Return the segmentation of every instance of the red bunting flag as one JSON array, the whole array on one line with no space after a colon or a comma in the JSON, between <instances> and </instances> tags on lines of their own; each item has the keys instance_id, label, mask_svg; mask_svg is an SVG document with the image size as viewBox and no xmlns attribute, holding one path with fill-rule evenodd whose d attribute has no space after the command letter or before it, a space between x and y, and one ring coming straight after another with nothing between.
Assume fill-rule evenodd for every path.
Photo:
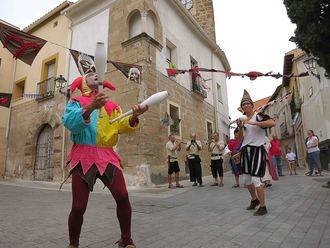
<instances>
[{"instance_id":1,"label":"red bunting flag","mask_svg":"<svg viewBox=\"0 0 330 248\"><path fill-rule=\"evenodd\" d=\"M6 107L9 108L10 106L12 95L13 94L5 93L0 93L0 106Z\"/></svg>"},{"instance_id":2,"label":"red bunting flag","mask_svg":"<svg viewBox=\"0 0 330 248\"><path fill-rule=\"evenodd\" d=\"M4 47L8 49L13 55L15 59L19 59L27 64L32 65L33 62L40 50L47 42L46 40L37 37L2 23L0 23L0 39Z\"/></svg>"}]
</instances>

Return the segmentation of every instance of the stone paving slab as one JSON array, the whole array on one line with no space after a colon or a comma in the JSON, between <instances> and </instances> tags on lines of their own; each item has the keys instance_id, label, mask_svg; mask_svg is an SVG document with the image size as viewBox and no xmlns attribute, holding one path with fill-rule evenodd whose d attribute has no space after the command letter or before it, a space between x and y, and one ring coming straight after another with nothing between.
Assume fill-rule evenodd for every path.
<instances>
[{"instance_id":1,"label":"stone paving slab","mask_svg":"<svg viewBox=\"0 0 330 248\"><path fill-rule=\"evenodd\" d=\"M224 248L245 247L249 248L260 247L270 248L275 247L287 248L304 247L330 247L330 190L321 187L322 183L305 176L301 170L298 176L289 176L281 177L267 192L267 206L269 214L262 217L255 217L252 212L246 211L245 207L249 204L249 196L246 189L242 188L236 189L230 188L234 182L233 177L230 173L225 173L225 187L212 187L208 185L203 188L191 187L189 182L185 182L186 188L169 190L164 186L146 189L131 189L130 193L133 210L133 238L139 248ZM0 186L0 248L65 248L67 244L67 219L71 204L70 186L66 185L63 191L57 191L58 184L20 181L1 181ZM115 209L115 203L109 192L98 188L95 193L91 193L89 204L85 215L81 238L81 248L102 248L117 247L113 245L120 235ZM206 177L206 182L210 183L211 179Z\"/></svg>"}]
</instances>

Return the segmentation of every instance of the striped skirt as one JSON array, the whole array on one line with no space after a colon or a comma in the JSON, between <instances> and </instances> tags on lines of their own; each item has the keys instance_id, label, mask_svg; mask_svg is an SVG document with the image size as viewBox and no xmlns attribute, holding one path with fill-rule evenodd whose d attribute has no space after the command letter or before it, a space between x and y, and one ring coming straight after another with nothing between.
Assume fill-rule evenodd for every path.
<instances>
[{"instance_id":1,"label":"striped skirt","mask_svg":"<svg viewBox=\"0 0 330 248\"><path fill-rule=\"evenodd\" d=\"M246 146L242 147L241 150L241 165L243 174L248 174L252 176L261 177L265 176L266 162L266 154L267 154L265 149L263 145L259 147L246 145Z\"/></svg>"}]
</instances>

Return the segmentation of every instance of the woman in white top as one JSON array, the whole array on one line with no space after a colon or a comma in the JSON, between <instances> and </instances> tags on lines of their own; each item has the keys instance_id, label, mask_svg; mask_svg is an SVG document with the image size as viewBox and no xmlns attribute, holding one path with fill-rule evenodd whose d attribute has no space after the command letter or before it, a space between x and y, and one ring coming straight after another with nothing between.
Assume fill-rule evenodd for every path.
<instances>
[{"instance_id":1,"label":"woman in white top","mask_svg":"<svg viewBox=\"0 0 330 248\"><path fill-rule=\"evenodd\" d=\"M251 196L251 202L247 210L254 210L259 205L260 205L259 209L253 215L263 215L267 213L267 210L265 204L265 199L264 190L261 178L265 175L266 163L266 152L264 146L266 134L265 129L266 128L274 127L275 123L269 116L259 113L253 111L253 102L246 90L244 90L244 94L241 103L241 108L247 117L247 121L244 122L238 121L239 135L242 141L241 154L241 163L243 174L243 180Z\"/></svg>"},{"instance_id":2,"label":"woman in white top","mask_svg":"<svg viewBox=\"0 0 330 248\"><path fill-rule=\"evenodd\" d=\"M307 157L309 169L309 172L305 175L309 176L313 175L314 167L314 162L318 170L319 176L322 176L321 164L320 157L320 150L318 146L319 141L315 134L314 134L313 130L310 130L306 133L308 134L308 138L306 139L307 153Z\"/></svg>"}]
</instances>

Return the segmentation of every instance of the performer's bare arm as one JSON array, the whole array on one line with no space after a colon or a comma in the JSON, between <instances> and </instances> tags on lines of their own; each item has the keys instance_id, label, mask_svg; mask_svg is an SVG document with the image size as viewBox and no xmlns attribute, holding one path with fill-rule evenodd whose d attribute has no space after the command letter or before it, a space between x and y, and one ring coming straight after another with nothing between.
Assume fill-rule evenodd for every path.
<instances>
[{"instance_id":1,"label":"performer's bare arm","mask_svg":"<svg viewBox=\"0 0 330 248\"><path fill-rule=\"evenodd\" d=\"M148 110L148 106L147 105L144 107L139 106L141 105L135 105L133 106L132 107L133 115L129 118L129 122L131 127L133 127L139 122L138 117L140 115L141 115Z\"/></svg>"},{"instance_id":2,"label":"performer's bare arm","mask_svg":"<svg viewBox=\"0 0 330 248\"><path fill-rule=\"evenodd\" d=\"M247 124L254 125L258 126L262 128L270 128L275 126L275 121L271 119L268 120L259 122L254 122L250 120L246 122Z\"/></svg>"},{"instance_id":3,"label":"performer's bare arm","mask_svg":"<svg viewBox=\"0 0 330 248\"><path fill-rule=\"evenodd\" d=\"M181 149L181 142L180 141L176 141L176 150L180 151Z\"/></svg>"}]
</instances>

